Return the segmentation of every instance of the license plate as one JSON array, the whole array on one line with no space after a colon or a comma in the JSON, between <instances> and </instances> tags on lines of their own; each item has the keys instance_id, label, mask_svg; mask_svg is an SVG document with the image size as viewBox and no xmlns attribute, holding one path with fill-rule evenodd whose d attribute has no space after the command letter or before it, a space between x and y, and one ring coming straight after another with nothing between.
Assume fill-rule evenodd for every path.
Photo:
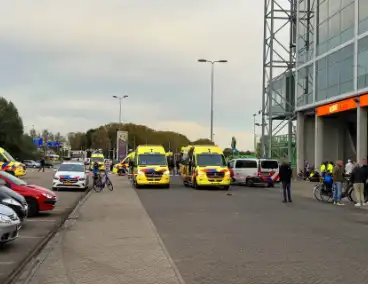
<instances>
[{"instance_id":1,"label":"license plate","mask_svg":"<svg viewBox=\"0 0 368 284\"><path fill-rule=\"evenodd\" d=\"M210 184L214 185L220 185L220 183L216 182L214 182Z\"/></svg>"},{"instance_id":2,"label":"license plate","mask_svg":"<svg viewBox=\"0 0 368 284\"><path fill-rule=\"evenodd\" d=\"M72 185L72 183L67 182L65 183L63 184L65 185Z\"/></svg>"},{"instance_id":3,"label":"license plate","mask_svg":"<svg viewBox=\"0 0 368 284\"><path fill-rule=\"evenodd\" d=\"M158 184L160 182L149 182L149 184Z\"/></svg>"}]
</instances>

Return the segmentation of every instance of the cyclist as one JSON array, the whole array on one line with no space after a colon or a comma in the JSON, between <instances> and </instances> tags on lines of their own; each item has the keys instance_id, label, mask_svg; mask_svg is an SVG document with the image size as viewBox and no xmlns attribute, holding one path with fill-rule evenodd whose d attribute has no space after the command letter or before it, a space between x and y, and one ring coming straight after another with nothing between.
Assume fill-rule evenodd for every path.
<instances>
[{"instance_id":1,"label":"cyclist","mask_svg":"<svg viewBox=\"0 0 368 284\"><path fill-rule=\"evenodd\" d=\"M93 183L95 186L97 179L98 181L99 173L99 165L97 161L95 163L94 161L93 168Z\"/></svg>"}]
</instances>

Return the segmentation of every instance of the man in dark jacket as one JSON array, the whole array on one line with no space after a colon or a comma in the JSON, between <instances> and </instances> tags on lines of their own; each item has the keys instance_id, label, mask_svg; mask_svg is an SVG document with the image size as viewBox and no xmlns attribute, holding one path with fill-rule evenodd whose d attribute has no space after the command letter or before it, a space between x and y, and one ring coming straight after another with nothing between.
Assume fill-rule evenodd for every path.
<instances>
[{"instance_id":1,"label":"man in dark jacket","mask_svg":"<svg viewBox=\"0 0 368 284\"><path fill-rule=\"evenodd\" d=\"M365 204L365 200L364 193L365 185L368 178L368 171L367 162L368 161L364 160L362 162L362 166L356 165L356 166L353 170L350 177L350 182L354 183L353 184L355 195L356 193L357 202L354 206L361 206Z\"/></svg>"},{"instance_id":2,"label":"man in dark jacket","mask_svg":"<svg viewBox=\"0 0 368 284\"><path fill-rule=\"evenodd\" d=\"M280 167L279 172L280 182L282 183L283 193L283 201L284 203L288 202L292 202L291 195L291 186L292 170L290 164L291 163L283 162L281 166Z\"/></svg>"}]
</instances>

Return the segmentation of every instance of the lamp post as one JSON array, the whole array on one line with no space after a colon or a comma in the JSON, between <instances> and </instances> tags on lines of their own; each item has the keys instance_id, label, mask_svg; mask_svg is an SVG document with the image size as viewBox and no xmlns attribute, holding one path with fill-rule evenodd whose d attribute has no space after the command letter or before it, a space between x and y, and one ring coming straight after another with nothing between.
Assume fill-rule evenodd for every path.
<instances>
[{"instance_id":1,"label":"lamp post","mask_svg":"<svg viewBox=\"0 0 368 284\"><path fill-rule=\"evenodd\" d=\"M226 63L229 61L225 60L218 60L214 61L203 59L198 59L198 62L203 63L210 63L211 65L211 106L210 125L210 139L212 143L213 141L213 115L214 111L213 107L214 95L214 67L215 63Z\"/></svg>"},{"instance_id":2,"label":"lamp post","mask_svg":"<svg viewBox=\"0 0 368 284\"><path fill-rule=\"evenodd\" d=\"M119 123L121 126L122 122L122 100L129 97L128 95L121 96L117 96L115 95L112 97L119 100Z\"/></svg>"}]
</instances>

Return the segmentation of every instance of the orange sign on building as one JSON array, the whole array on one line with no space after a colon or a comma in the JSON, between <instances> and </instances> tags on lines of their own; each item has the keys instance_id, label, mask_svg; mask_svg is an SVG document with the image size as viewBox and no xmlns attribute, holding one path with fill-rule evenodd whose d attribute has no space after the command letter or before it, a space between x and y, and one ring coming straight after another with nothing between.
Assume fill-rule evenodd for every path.
<instances>
[{"instance_id":1,"label":"orange sign on building","mask_svg":"<svg viewBox=\"0 0 368 284\"><path fill-rule=\"evenodd\" d=\"M344 100L333 103L326 105L318 107L317 107L316 111L318 116L323 116L345 111L357 108L357 104L354 99L355 98L351 98ZM368 95L366 99L367 104L368 106Z\"/></svg>"},{"instance_id":2,"label":"orange sign on building","mask_svg":"<svg viewBox=\"0 0 368 284\"><path fill-rule=\"evenodd\" d=\"M359 102L360 100L360 105L361 107L365 107L368 106L368 94L366 94L361 96L360 95Z\"/></svg>"}]
</instances>

